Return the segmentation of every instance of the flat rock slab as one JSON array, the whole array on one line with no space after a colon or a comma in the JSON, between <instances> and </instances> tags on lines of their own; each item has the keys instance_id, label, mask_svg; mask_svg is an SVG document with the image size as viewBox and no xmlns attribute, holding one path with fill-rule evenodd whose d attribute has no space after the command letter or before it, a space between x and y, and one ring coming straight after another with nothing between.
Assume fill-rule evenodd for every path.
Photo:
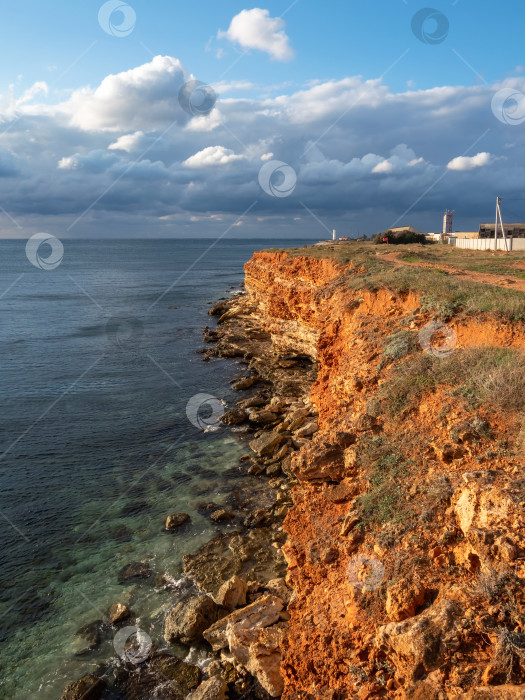
<instances>
[{"instance_id":1,"label":"flat rock slab","mask_svg":"<svg viewBox=\"0 0 525 700\"><path fill-rule=\"evenodd\" d=\"M211 645L215 652L229 646L231 635L242 630L250 630L267 627L277 622L284 605L281 599L269 594L260 598L252 604L233 612L215 623L204 632L203 636Z\"/></svg>"},{"instance_id":2,"label":"flat rock slab","mask_svg":"<svg viewBox=\"0 0 525 700\"><path fill-rule=\"evenodd\" d=\"M284 437L279 433L275 432L271 432L262 435L249 443L250 448L259 456L268 456L272 454L280 447L284 440Z\"/></svg>"}]
</instances>

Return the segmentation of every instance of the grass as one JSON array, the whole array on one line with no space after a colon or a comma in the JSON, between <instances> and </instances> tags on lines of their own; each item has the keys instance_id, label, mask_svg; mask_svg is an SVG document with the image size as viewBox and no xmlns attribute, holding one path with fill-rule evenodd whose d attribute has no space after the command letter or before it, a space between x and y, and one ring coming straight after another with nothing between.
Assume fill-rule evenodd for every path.
<instances>
[{"instance_id":1,"label":"grass","mask_svg":"<svg viewBox=\"0 0 525 700\"><path fill-rule=\"evenodd\" d=\"M421 399L424 395L433 391L439 386L445 386L453 390L455 395L463 397L473 406L486 403L502 411L514 411L519 412L525 410L525 392L523 392L523 378L525 371L525 352L504 348L475 348L466 350L456 350L450 357L438 358L425 354L420 354L408 358L394 369L393 376L382 385L381 394L388 414L393 417L408 409Z\"/></svg>"},{"instance_id":2,"label":"grass","mask_svg":"<svg viewBox=\"0 0 525 700\"><path fill-rule=\"evenodd\" d=\"M402 460L398 454L388 452L375 461L372 472L369 477L370 483L370 488L360 499L360 504L363 522L369 525L373 523L402 522L406 520L408 513L404 506L405 494L399 484L404 482L410 471L410 463Z\"/></svg>"},{"instance_id":3,"label":"grass","mask_svg":"<svg viewBox=\"0 0 525 700\"><path fill-rule=\"evenodd\" d=\"M417 332L404 330L393 334L385 339L383 353L383 358L388 361L391 362L401 359L412 353L419 348Z\"/></svg>"}]
</instances>

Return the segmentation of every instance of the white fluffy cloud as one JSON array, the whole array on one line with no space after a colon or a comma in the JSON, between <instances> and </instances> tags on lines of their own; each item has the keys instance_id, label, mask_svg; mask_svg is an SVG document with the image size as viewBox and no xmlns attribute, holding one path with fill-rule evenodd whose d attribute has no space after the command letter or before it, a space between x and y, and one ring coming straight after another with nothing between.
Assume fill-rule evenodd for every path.
<instances>
[{"instance_id":1,"label":"white fluffy cloud","mask_svg":"<svg viewBox=\"0 0 525 700\"><path fill-rule=\"evenodd\" d=\"M487 152L481 152L472 157L464 156L460 156L453 159L448 163L447 167L449 170L462 171L468 171L477 168L484 167L490 163L492 159L492 155Z\"/></svg>"},{"instance_id":2,"label":"white fluffy cloud","mask_svg":"<svg viewBox=\"0 0 525 700\"><path fill-rule=\"evenodd\" d=\"M210 146L200 151L187 159L183 163L184 166L195 169L212 167L230 164L239 160L243 160L244 156L240 155L236 155L233 151L222 146Z\"/></svg>"},{"instance_id":3,"label":"white fluffy cloud","mask_svg":"<svg viewBox=\"0 0 525 700\"><path fill-rule=\"evenodd\" d=\"M257 89L247 95L244 84L234 85L207 116L192 117L179 106L178 91L190 74L174 57L159 56L144 65L107 77L100 85L77 90L64 101L55 104L43 84L38 84L16 99L9 93L0 100L0 119L4 128L0 154L0 185L4 202L9 202L9 214L22 223L30 214L38 220L38 231L55 220L57 236L84 211L90 210L74 230L89 236L102 220L119 221L124 235L140 220L144 230L162 233L158 228L204 216L210 227L221 219L229 223L257 201L252 221L281 221L271 231L305 231L314 236L319 223L306 213L301 201L322 220L342 231L374 232L392 226L402 211L411 210L406 223L436 231L445 206L456 210L460 227L472 231L490 214L496 186L503 198L521 197L520 184L525 178L525 139L520 129L500 123L491 110L492 96L506 84L525 93L525 80L512 79L502 84L446 87L396 93L380 80L364 80L358 77L310 83L294 91L289 87L270 87L263 97ZM292 195L278 201L262 192L258 180L259 169L268 159L287 162L297 173L297 185ZM479 151L478 155L454 157L459 153ZM264 235L268 227L253 232ZM213 236L213 228L202 231Z\"/></svg>"},{"instance_id":4,"label":"white fluffy cloud","mask_svg":"<svg viewBox=\"0 0 525 700\"><path fill-rule=\"evenodd\" d=\"M144 137L144 132L138 131L131 134L125 134L121 136L114 142L108 145L108 150L118 150L130 153L142 148L145 140Z\"/></svg>"},{"instance_id":5,"label":"white fluffy cloud","mask_svg":"<svg viewBox=\"0 0 525 700\"><path fill-rule=\"evenodd\" d=\"M218 38L225 38L247 50L256 49L267 53L274 59L280 61L290 61L294 55L289 39L284 29L286 23L280 18L271 18L268 9L254 8L250 10L245 9L233 17L227 31L218 31Z\"/></svg>"},{"instance_id":6,"label":"white fluffy cloud","mask_svg":"<svg viewBox=\"0 0 525 700\"><path fill-rule=\"evenodd\" d=\"M57 165L58 169L65 170L75 170L79 168L79 163L76 157L71 156L69 157L65 157L61 158Z\"/></svg>"},{"instance_id":7,"label":"white fluffy cloud","mask_svg":"<svg viewBox=\"0 0 525 700\"><path fill-rule=\"evenodd\" d=\"M169 56L156 56L149 63L121 73L107 76L96 90L85 88L74 92L70 100L62 106L63 112L70 117L72 125L87 131L111 131L115 132L158 128L167 123L175 122L181 124L186 123L188 116L182 110L178 102L179 90L189 77L179 60Z\"/></svg>"},{"instance_id":8,"label":"white fluffy cloud","mask_svg":"<svg viewBox=\"0 0 525 700\"><path fill-rule=\"evenodd\" d=\"M388 160L384 160L379 163L372 169L372 173L377 174L384 174L391 173L394 168L393 164Z\"/></svg>"}]
</instances>

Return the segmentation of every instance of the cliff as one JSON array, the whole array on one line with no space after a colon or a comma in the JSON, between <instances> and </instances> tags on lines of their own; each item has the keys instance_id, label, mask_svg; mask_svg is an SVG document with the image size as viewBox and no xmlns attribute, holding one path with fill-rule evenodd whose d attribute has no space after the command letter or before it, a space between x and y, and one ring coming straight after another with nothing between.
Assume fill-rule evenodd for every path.
<instances>
[{"instance_id":1,"label":"cliff","mask_svg":"<svg viewBox=\"0 0 525 700\"><path fill-rule=\"evenodd\" d=\"M361 269L354 264L285 253L256 253L245 267L247 297L232 315L249 319L249 328L264 331L275 356L305 358L312 362L310 401L318 413L318 429L311 440L294 439L290 464L293 504L283 525L289 537L283 549L288 565L287 584L294 590L281 670L285 682L283 698L511 698L524 697L525 665L525 530L523 516L525 485L522 474L523 349L525 345L524 325L494 314L453 313L444 325L414 289L371 288L354 282ZM252 356L251 366L260 369L264 363Z\"/></svg>"}]
</instances>

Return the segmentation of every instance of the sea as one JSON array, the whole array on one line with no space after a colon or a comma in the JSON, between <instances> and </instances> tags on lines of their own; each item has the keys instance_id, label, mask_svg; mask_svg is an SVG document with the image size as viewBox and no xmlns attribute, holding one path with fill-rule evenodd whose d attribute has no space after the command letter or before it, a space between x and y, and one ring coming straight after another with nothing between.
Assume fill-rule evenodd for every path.
<instances>
[{"instance_id":1,"label":"sea","mask_svg":"<svg viewBox=\"0 0 525 700\"><path fill-rule=\"evenodd\" d=\"M310 240L63 240L63 251L43 240L37 253L26 250L26 240L0 240L0 385L2 412L0 427L0 698L58 700L66 684L115 657L118 664L119 650L111 636L91 650L78 630L103 618L111 603L122 602L136 613L133 624L146 631L153 643L162 647L162 621L182 580L181 556L193 552L215 535L218 528L198 507L204 502L225 503L231 494L234 469L245 449L233 432L220 428L216 417L238 397L229 386L239 369L232 360L204 360L196 351L202 347L202 328L215 322L207 315L210 305L242 290L243 265L256 250L274 247L298 247ZM147 586L142 580L117 581L123 566L144 561L170 585ZM164 531L165 516L175 512L187 512L192 518L178 534Z\"/></svg>"}]
</instances>

